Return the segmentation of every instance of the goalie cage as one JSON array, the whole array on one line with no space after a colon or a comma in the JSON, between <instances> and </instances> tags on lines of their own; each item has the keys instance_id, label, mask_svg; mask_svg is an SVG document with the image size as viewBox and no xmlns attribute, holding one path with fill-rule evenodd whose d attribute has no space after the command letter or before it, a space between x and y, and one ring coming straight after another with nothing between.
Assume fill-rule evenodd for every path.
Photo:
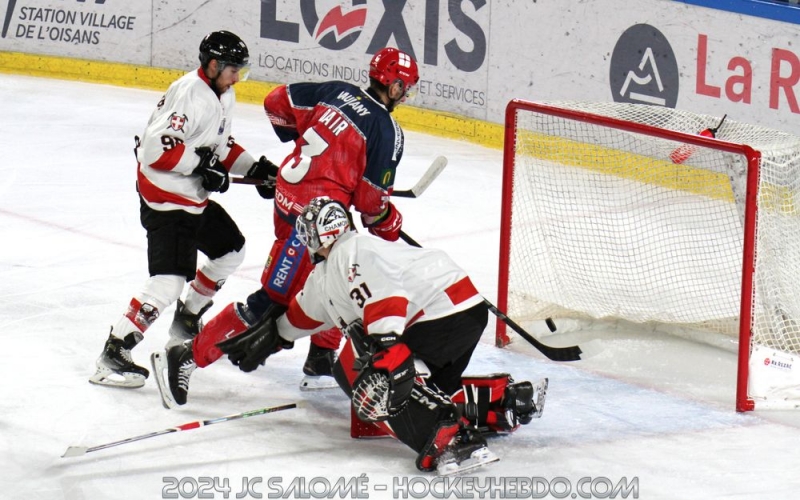
<instances>
[{"instance_id":1,"label":"goalie cage","mask_svg":"<svg viewBox=\"0 0 800 500\"><path fill-rule=\"evenodd\" d=\"M506 109L498 306L518 321L555 318L624 320L674 332L703 332L738 348L737 412L762 407L800 407L800 294L796 289L800 284L800 139L792 135L725 119L714 140L698 133L718 126L721 118L643 104L562 102L539 104L513 99ZM497 345L508 344L506 324L497 320Z\"/></svg>"}]
</instances>

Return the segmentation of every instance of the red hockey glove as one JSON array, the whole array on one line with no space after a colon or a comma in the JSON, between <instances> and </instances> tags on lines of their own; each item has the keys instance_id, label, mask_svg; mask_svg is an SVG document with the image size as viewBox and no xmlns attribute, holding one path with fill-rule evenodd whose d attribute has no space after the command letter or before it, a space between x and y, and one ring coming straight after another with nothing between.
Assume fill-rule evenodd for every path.
<instances>
[{"instance_id":1,"label":"red hockey glove","mask_svg":"<svg viewBox=\"0 0 800 500\"><path fill-rule=\"evenodd\" d=\"M393 334L384 336L374 335L369 336L378 344L378 351L367 359L364 366L355 381L352 399L352 403L357 414L362 421L371 422L383 421L403 410L408 403L414 383L416 373L412 353L404 343L396 342L397 336Z\"/></svg>"},{"instance_id":2,"label":"red hockey glove","mask_svg":"<svg viewBox=\"0 0 800 500\"><path fill-rule=\"evenodd\" d=\"M380 214L376 216L370 216L362 214L362 222L370 233L383 239L389 241L394 241L398 240L402 225L403 220L402 215L390 201L386 209Z\"/></svg>"},{"instance_id":3,"label":"red hockey glove","mask_svg":"<svg viewBox=\"0 0 800 500\"><path fill-rule=\"evenodd\" d=\"M261 156L259 160L254 163L245 176L265 181L265 184L256 185L256 189L261 197L267 199L273 199L275 195L276 178L278 173L279 167L270 161L265 156Z\"/></svg>"}]
</instances>

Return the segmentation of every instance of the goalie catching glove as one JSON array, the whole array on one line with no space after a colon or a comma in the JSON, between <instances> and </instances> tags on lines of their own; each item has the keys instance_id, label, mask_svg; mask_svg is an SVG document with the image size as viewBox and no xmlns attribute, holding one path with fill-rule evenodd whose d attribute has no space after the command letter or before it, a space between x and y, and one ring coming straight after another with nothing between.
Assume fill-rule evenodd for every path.
<instances>
[{"instance_id":1,"label":"goalie catching glove","mask_svg":"<svg viewBox=\"0 0 800 500\"><path fill-rule=\"evenodd\" d=\"M267 199L273 199L275 195L276 181L279 167L270 161L265 156L261 156L258 161L254 163L245 176L264 181L264 183L256 185L256 189L261 197Z\"/></svg>"},{"instance_id":2,"label":"goalie catching glove","mask_svg":"<svg viewBox=\"0 0 800 500\"><path fill-rule=\"evenodd\" d=\"M353 387L352 404L359 418L366 422L375 422L384 421L402 411L408 403L414 384L416 374L412 352L404 343L398 342L398 334L381 334L364 335L363 326L359 320L348 326L345 332L355 342L366 346L367 353L356 361L361 367Z\"/></svg>"},{"instance_id":3,"label":"goalie catching glove","mask_svg":"<svg viewBox=\"0 0 800 500\"><path fill-rule=\"evenodd\" d=\"M200 158L200 164L191 172L202 177L202 187L208 191L214 191L224 193L228 189L230 181L229 180L228 172L219 160L218 155L209 147L199 147L194 150Z\"/></svg>"},{"instance_id":4,"label":"goalie catching glove","mask_svg":"<svg viewBox=\"0 0 800 500\"><path fill-rule=\"evenodd\" d=\"M280 314L274 314L272 307L265 314L260 321L241 334L218 343L217 346L223 353L228 355L229 360L242 371L247 372L255 371L259 365L263 365L267 358L283 349L291 349L295 343L283 339L279 334L275 319Z\"/></svg>"}]
</instances>

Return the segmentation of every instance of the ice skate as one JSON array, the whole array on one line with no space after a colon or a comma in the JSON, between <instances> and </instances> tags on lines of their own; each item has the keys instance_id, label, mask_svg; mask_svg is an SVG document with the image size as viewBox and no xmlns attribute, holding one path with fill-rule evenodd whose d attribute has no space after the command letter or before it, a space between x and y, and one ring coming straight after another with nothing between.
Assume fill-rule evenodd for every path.
<instances>
[{"instance_id":1,"label":"ice skate","mask_svg":"<svg viewBox=\"0 0 800 500\"><path fill-rule=\"evenodd\" d=\"M300 385L301 391L309 391L339 387L333 375L333 367L337 359L335 350L323 348L311 343L308 355L303 368L304 377Z\"/></svg>"},{"instance_id":2,"label":"ice skate","mask_svg":"<svg viewBox=\"0 0 800 500\"><path fill-rule=\"evenodd\" d=\"M170 338L165 347L167 350L174 346L184 342L184 341L194 339L203 327L203 323L200 317L213 305L213 301L206 304L198 313L194 314L187 311L184 303L179 299L177 302L174 318L169 330L169 334Z\"/></svg>"},{"instance_id":3,"label":"ice skate","mask_svg":"<svg viewBox=\"0 0 800 500\"><path fill-rule=\"evenodd\" d=\"M541 418L544 409L546 394L549 380L545 378L534 384L528 381L521 382L508 385L504 392L503 399L503 404L505 420L505 426L501 425L498 418L498 424L504 431L511 432L521 425L525 425L531 422L535 418Z\"/></svg>"},{"instance_id":4,"label":"ice skate","mask_svg":"<svg viewBox=\"0 0 800 500\"><path fill-rule=\"evenodd\" d=\"M178 405L183 405L187 402L190 376L197 367L193 357L191 340L171 347L164 352L156 352L151 355L151 361L164 408L170 409Z\"/></svg>"},{"instance_id":5,"label":"ice skate","mask_svg":"<svg viewBox=\"0 0 800 500\"><path fill-rule=\"evenodd\" d=\"M122 339L110 334L106 342L102 353L96 362L97 372L89 379L90 383L101 385L124 388L139 388L143 386L150 372L145 368L135 364L131 356L131 350L144 338L141 332L131 332Z\"/></svg>"},{"instance_id":6,"label":"ice skate","mask_svg":"<svg viewBox=\"0 0 800 500\"><path fill-rule=\"evenodd\" d=\"M468 428L462 428L452 441L436 459L436 471L439 476L447 476L465 473L499 460L497 456L488 449L486 442L479 432Z\"/></svg>"}]
</instances>

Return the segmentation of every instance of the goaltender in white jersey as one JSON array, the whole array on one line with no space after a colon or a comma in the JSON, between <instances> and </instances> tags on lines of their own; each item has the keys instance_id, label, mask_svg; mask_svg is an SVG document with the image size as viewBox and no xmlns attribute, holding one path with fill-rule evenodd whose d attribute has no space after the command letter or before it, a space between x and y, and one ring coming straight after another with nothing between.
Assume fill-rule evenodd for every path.
<instances>
[{"instance_id":1,"label":"goaltender in white jersey","mask_svg":"<svg viewBox=\"0 0 800 500\"><path fill-rule=\"evenodd\" d=\"M315 266L302 291L291 304L286 314L278 319L278 326L282 337L293 340L327 328L346 325L360 318L367 333L403 332L415 323L433 320L466 310L484 301L464 271L443 251L435 249L421 249L386 241L367 234L348 232L339 237L326 258Z\"/></svg>"},{"instance_id":2,"label":"goaltender in white jersey","mask_svg":"<svg viewBox=\"0 0 800 500\"><path fill-rule=\"evenodd\" d=\"M293 298L286 312L275 320L271 316L240 335L216 344L243 371L253 371L271 355L293 345L293 340L336 325L349 337L333 369L336 381L349 396L357 417L351 423L351 436L359 437L390 434L417 452L416 466L423 471L437 470L441 475L461 472L498 460L488 449L483 434L509 433L541 415L547 383L545 379L535 387L529 382L515 383L508 373L469 377L462 376L488 322L488 307L465 272L441 250L417 248L351 231L351 220L344 205L325 196L312 199L295 222L298 239L307 246L297 246L298 258L305 251L316 265L299 293ZM192 366L175 363L157 370L162 397L166 406L185 403ZM426 363L428 373L424 380L415 371L415 358Z\"/></svg>"}]
</instances>

